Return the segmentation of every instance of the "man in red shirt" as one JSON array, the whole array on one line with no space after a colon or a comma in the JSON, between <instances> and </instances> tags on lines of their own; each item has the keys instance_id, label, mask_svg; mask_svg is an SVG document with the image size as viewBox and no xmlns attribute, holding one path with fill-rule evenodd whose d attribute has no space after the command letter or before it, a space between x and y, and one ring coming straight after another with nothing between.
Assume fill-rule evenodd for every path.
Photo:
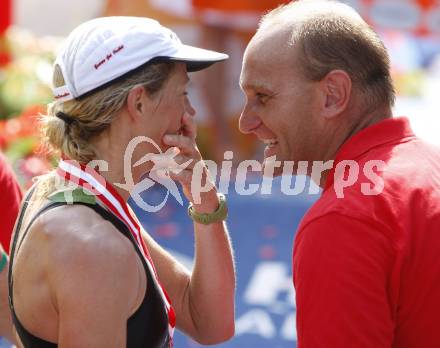
<instances>
[{"instance_id":1,"label":"man in red shirt","mask_svg":"<svg viewBox=\"0 0 440 348\"><path fill-rule=\"evenodd\" d=\"M298 343L300 348L323 347L393 347L397 348L424 347L440 347L440 222L440 151L414 136L406 118L393 118L394 91L390 75L388 54L380 39L353 9L340 3L315 0L295 2L274 11L264 17L244 56L241 85L248 99L240 119L240 127L243 132L256 134L265 144L265 169L271 165L279 175L287 166L275 166L273 159L295 162L294 172L307 165L307 174L324 189L322 196L308 212L299 226L294 244L293 263L294 284L296 290Z\"/></svg>"},{"instance_id":2,"label":"man in red shirt","mask_svg":"<svg viewBox=\"0 0 440 348\"><path fill-rule=\"evenodd\" d=\"M22 193L20 188L10 167L1 153L0 154L0 242L4 250L9 254L9 246L12 232L19 210L22 197Z\"/></svg>"}]
</instances>

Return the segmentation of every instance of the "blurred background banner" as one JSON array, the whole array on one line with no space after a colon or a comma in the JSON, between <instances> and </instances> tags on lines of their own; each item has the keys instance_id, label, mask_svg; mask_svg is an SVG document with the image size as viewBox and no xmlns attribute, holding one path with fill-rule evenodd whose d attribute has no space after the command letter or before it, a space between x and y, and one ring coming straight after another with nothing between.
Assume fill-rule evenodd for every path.
<instances>
[{"instance_id":1,"label":"blurred background banner","mask_svg":"<svg viewBox=\"0 0 440 348\"><path fill-rule=\"evenodd\" d=\"M376 28L385 29L405 30L410 31L418 35L440 35L440 2L437 0L347 0L346 3L358 10L358 12Z\"/></svg>"},{"instance_id":2,"label":"blurred background banner","mask_svg":"<svg viewBox=\"0 0 440 348\"><path fill-rule=\"evenodd\" d=\"M387 29L408 30L420 35L440 34L440 4L438 0L342 0L344 2L357 9L359 13L375 27ZM171 13L182 18L190 16L195 12L203 12L220 15L226 13L233 15L242 14L244 19L253 14L260 14L287 1L267 0L261 0L257 1L249 0L183 0L170 2L165 0L153 0L149 2L144 0L133 0L127 2L123 0L108 0L107 7L112 12L124 12L133 15L148 12L153 8L159 9L167 13ZM253 18L254 26L257 18Z\"/></svg>"},{"instance_id":3,"label":"blurred background banner","mask_svg":"<svg viewBox=\"0 0 440 348\"><path fill-rule=\"evenodd\" d=\"M47 103L53 101L50 87L53 60L56 52L66 35L80 23L98 16L128 15L153 17L174 30L184 42L226 52L230 55L230 60L199 73L192 74L189 90L190 98L197 112L198 132L198 144L205 158L222 162L225 150L232 150L234 164L244 159L262 159L262 147L253 136L240 134L237 129L239 117L244 100L238 84L243 50L256 29L261 14L288 1L278 0L253 1L249 0L80 0L71 1L47 0L1 0L0 17L0 150L6 154L23 188L30 187L32 177L46 173L56 164L57 158L41 146L38 122L38 115L45 112ZM237 335L232 341L218 346L227 347L282 348L295 346L295 310L291 271L292 244L297 224L309 206L317 199L318 195L306 193L296 196L286 196L279 191L280 178L277 178L271 195L238 196L232 186L227 196L230 208L229 225L237 263ZM440 0L344 0L355 8L378 32L389 50L397 96L394 112L396 116L408 116L416 134L427 141L440 145L440 119L438 115L440 108ZM192 262L193 242L191 222L186 215L186 209L170 199L165 208L156 214L145 214L138 211L142 223L157 240L190 267ZM200 346L178 333L175 347L189 348ZM163 191L145 192L145 199L161 199ZM262 177L256 174L249 177L248 183L261 183Z\"/></svg>"}]
</instances>

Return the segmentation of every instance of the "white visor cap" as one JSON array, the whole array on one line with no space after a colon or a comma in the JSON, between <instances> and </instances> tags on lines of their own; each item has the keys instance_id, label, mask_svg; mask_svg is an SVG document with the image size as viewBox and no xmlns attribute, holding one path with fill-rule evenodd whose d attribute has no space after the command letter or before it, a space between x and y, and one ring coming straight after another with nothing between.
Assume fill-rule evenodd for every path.
<instances>
[{"instance_id":1,"label":"white visor cap","mask_svg":"<svg viewBox=\"0 0 440 348\"><path fill-rule=\"evenodd\" d=\"M201 70L208 67L214 63L228 59L228 55L213 51L182 44L176 34L155 20L141 17L121 17L107 17L97 18L82 24L71 32L58 55L54 63L60 67L64 79L65 85L53 89L55 100L62 102L77 98L104 86L116 79L151 61L176 61L186 63L188 72Z\"/></svg>"}]
</instances>

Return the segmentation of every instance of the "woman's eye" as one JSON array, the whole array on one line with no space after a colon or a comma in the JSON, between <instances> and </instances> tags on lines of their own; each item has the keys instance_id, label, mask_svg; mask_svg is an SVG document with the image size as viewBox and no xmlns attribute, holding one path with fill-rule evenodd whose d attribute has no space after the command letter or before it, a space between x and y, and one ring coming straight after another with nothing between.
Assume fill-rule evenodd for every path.
<instances>
[{"instance_id":1,"label":"woman's eye","mask_svg":"<svg viewBox=\"0 0 440 348\"><path fill-rule=\"evenodd\" d=\"M264 103L267 101L268 97L268 95L261 93L257 93L256 96L259 102Z\"/></svg>"}]
</instances>

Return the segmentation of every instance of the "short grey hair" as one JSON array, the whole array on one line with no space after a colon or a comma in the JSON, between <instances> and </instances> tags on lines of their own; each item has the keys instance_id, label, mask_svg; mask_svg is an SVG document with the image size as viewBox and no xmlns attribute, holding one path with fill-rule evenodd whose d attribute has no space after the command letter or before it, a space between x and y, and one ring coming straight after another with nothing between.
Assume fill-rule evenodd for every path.
<instances>
[{"instance_id":1,"label":"short grey hair","mask_svg":"<svg viewBox=\"0 0 440 348\"><path fill-rule=\"evenodd\" d=\"M304 77L312 81L320 81L332 70L342 70L348 73L355 87L363 93L365 106L370 111L385 106L393 107L395 99L395 92L390 72L390 62L387 50L379 37L352 7L336 1L316 0L299 0L279 7L263 16L260 23L258 31L262 32L278 26L283 26L291 29L291 40L290 44L299 47L299 66Z\"/></svg>"}]
</instances>

